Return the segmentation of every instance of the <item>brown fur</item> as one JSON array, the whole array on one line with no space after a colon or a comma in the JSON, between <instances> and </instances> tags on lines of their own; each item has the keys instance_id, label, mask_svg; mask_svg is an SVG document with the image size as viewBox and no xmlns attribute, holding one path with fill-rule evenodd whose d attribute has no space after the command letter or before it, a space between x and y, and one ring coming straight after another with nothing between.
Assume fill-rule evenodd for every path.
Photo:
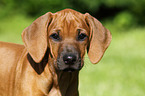
<instances>
[{"instance_id":1,"label":"brown fur","mask_svg":"<svg viewBox=\"0 0 145 96\"><path fill-rule=\"evenodd\" d=\"M82 14L73 10L69 9L65 9L56 13L49 12L35 20L31 25L24 30L22 34L22 38L24 42L24 45L13 44L9 43L0 42L0 96L79 96L78 89L78 78L79 70L83 67L84 61L84 55L86 51L88 51L88 55L92 63L97 63L102 57L105 51L109 45L111 41L111 35L109 31L105 28L103 26L99 21L87 13L86 14ZM60 69L65 68L67 66L62 64L62 56L67 53L70 51L80 58L81 60L76 63L79 63L72 66L78 70L71 72L65 72ZM84 33L89 37L82 41L77 41L76 38L78 34L77 29L80 29L82 33ZM60 31L61 41L54 41L50 36L54 33ZM60 64L58 66L58 59Z\"/></svg>"}]
</instances>

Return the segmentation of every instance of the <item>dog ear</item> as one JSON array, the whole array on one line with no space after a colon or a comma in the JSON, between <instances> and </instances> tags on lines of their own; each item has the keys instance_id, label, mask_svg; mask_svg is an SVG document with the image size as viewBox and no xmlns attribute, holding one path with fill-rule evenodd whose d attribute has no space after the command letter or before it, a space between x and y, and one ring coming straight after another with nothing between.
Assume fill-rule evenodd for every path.
<instances>
[{"instance_id":1,"label":"dog ear","mask_svg":"<svg viewBox=\"0 0 145 96\"><path fill-rule=\"evenodd\" d=\"M105 51L108 47L110 43L112 38L111 34L108 29L107 29L95 18L90 15L91 14L86 13L85 16L86 21L90 29L90 36L89 40L90 40L88 48L87 52L88 50L88 56L91 62L94 64L98 63L101 59Z\"/></svg>"},{"instance_id":2,"label":"dog ear","mask_svg":"<svg viewBox=\"0 0 145 96\"><path fill-rule=\"evenodd\" d=\"M38 18L29 26L25 29L24 30L22 33L22 39L29 53L35 62L38 63L41 61L44 56L47 49L48 44L47 43L47 29L52 19L52 14L53 13L49 12L47 13L42 16Z\"/></svg>"}]
</instances>

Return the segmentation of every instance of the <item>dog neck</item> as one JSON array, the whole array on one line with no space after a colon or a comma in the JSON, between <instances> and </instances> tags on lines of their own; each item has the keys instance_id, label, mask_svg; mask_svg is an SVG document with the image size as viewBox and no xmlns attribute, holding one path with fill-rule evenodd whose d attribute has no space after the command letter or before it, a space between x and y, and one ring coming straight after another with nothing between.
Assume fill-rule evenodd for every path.
<instances>
[{"instance_id":1,"label":"dog neck","mask_svg":"<svg viewBox=\"0 0 145 96\"><path fill-rule=\"evenodd\" d=\"M58 81L58 85L61 92L62 96L67 96L71 94L69 93L74 94L78 94L78 78L79 72L78 71L74 72L69 72L57 71ZM73 94L72 96L74 96Z\"/></svg>"}]
</instances>

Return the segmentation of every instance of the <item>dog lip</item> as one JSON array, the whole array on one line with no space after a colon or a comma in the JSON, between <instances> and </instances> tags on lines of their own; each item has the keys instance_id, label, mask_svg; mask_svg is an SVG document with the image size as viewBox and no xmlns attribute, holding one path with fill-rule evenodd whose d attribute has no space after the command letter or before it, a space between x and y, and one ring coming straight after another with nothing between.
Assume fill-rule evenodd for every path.
<instances>
[{"instance_id":1,"label":"dog lip","mask_svg":"<svg viewBox=\"0 0 145 96\"><path fill-rule=\"evenodd\" d=\"M71 67L67 67L67 68L62 69L62 71L67 72L71 72L78 71L82 69L82 67L76 68Z\"/></svg>"},{"instance_id":2,"label":"dog lip","mask_svg":"<svg viewBox=\"0 0 145 96\"><path fill-rule=\"evenodd\" d=\"M75 68L74 66L70 66L66 65L68 66L61 66L63 67L57 66L57 68L58 70L66 72L71 72L78 71L82 69L81 65Z\"/></svg>"}]
</instances>

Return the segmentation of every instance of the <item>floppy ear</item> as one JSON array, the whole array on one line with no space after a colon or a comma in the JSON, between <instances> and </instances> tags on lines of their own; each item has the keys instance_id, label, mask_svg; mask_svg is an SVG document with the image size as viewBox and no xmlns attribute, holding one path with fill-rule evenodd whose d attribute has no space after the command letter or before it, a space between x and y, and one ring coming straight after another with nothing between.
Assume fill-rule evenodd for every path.
<instances>
[{"instance_id":1,"label":"floppy ear","mask_svg":"<svg viewBox=\"0 0 145 96\"><path fill-rule=\"evenodd\" d=\"M90 38L90 43L88 47L88 54L90 61L94 64L98 63L101 59L105 51L108 47L110 43L112 38L111 34L108 29L107 29L95 18L90 15L91 14L86 13L85 15L86 17L86 21L90 29L90 36L89 40Z\"/></svg>"},{"instance_id":2,"label":"floppy ear","mask_svg":"<svg viewBox=\"0 0 145 96\"><path fill-rule=\"evenodd\" d=\"M47 13L42 16L38 18L29 26L25 29L24 30L22 34L22 39L29 53L35 62L38 63L41 61L44 56L47 49L47 28L49 25L52 19L52 13L49 12Z\"/></svg>"}]
</instances>

